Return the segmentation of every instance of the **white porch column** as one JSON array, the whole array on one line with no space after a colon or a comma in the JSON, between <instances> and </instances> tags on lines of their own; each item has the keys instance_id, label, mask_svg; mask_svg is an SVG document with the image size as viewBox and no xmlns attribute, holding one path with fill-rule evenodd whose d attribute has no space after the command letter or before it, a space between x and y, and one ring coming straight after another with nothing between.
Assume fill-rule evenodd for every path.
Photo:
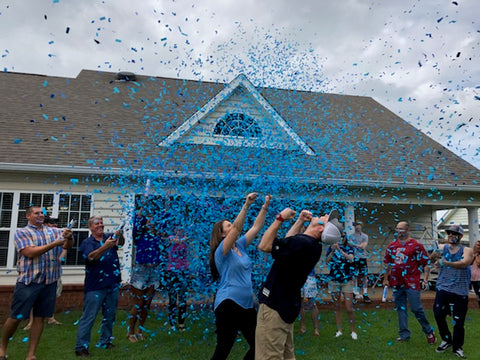
<instances>
[{"instance_id":1,"label":"white porch column","mask_svg":"<svg viewBox=\"0 0 480 360\"><path fill-rule=\"evenodd\" d=\"M131 273L132 269L133 245L132 233L133 225L133 217L135 209L135 193L131 193L127 195L126 204L127 204L125 217L126 225L124 231L125 242L122 248L123 252L120 260L121 270L122 282L130 282Z\"/></svg>"},{"instance_id":2,"label":"white porch column","mask_svg":"<svg viewBox=\"0 0 480 360\"><path fill-rule=\"evenodd\" d=\"M355 231L353 224L355 220L354 206L352 205L348 205L344 208L345 228L345 232L347 236L348 237L353 235Z\"/></svg>"},{"instance_id":3,"label":"white porch column","mask_svg":"<svg viewBox=\"0 0 480 360\"><path fill-rule=\"evenodd\" d=\"M479 231L479 230L478 207L468 207L467 209L468 213L468 217L469 237L469 243L472 248L476 241L480 240Z\"/></svg>"}]
</instances>

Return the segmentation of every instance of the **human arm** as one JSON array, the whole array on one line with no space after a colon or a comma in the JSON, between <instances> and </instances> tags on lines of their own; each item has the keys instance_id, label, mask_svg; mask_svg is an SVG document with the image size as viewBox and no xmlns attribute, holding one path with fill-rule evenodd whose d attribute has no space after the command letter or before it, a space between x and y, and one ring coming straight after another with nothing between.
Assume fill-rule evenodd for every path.
<instances>
[{"instance_id":1,"label":"human arm","mask_svg":"<svg viewBox=\"0 0 480 360\"><path fill-rule=\"evenodd\" d=\"M258 249L263 252L270 253L272 250L272 246L274 239L275 239L279 229L283 222L282 220L276 219L275 220L266 231L262 237L259 246L258 244ZM296 213L296 212L288 207L280 212L281 217L285 220L293 219Z\"/></svg>"},{"instance_id":2,"label":"human arm","mask_svg":"<svg viewBox=\"0 0 480 360\"><path fill-rule=\"evenodd\" d=\"M384 258L384 271L383 282L383 286L389 286L389 280L392 269L392 263L393 259L391 257L391 248L387 248Z\"/></svg>"},{"instance_id":3,"label":"human arm","mask_svg":"<svg viewBox=\"0 0 480 360\"><path fill-rule=\"evenodd\" d=\"M440 266L449 266L455 268L465 268L471 264L473 260L473 253L472 249L468 247L464 247L462 260L461 259L457 261L449 261L444 258L443 258L439 260Z\"/></svg>"},{"instance_id":4,"label":"human arm","mask_svg":"<svg viewBox=\"0 0 480 360\"><path fill-rule=\"evenodd\" d=\"M68 229L64 229L62 235L64 239L65 240L63 245L62 254L65 252L65 255L67 250L72 249L74 242L73 234L72 230Z\"/></svg>"},{"instance_id":5,"label":"human arm","mask_svg":"<svg viewBox=\"0 0 480 360\"><path fill-rule=\"evenodd\" d=\"M112 237L115 241L116 239L116 246L123 246L125 242L125 239L123 234L123 230L118 229L118 230L115 231L113 237Z\"/></svg>"},{"instance_id":6,"label":"human arm","mask_svg":"<svg viewBox=\"0 0 480 360\"><path fill-rule=\"evenodd\" d=\"M267 196L265 196L265 201L261 209L256 218L252 227L247 231L245 235L247 243L247 246L250 245L253 240L257 235L260 231L264 224L269 205L272 198L271 194Z\"/></svg>"},{"instance_id":7,"label":"human arm","mask_svg":"<svg viewBox=\"0 0 480 360\"><path fill-rule=\"evenodd\" d=\"M385 268L383 280L383 286L389 286L389 279L391 272L391 265L386 265Z\"/></svg>"},{"instance_id":8,"label":"human arm","mask_svg":"<svg viewBox=\"0 0 480 360\"><path fill-rule=\"evenodd\" d=\"M423 279L419 280L421 281L421 284L422 290L427 290L428 288L428 279L431 267L430 261L428 264L423 267Z\"/></svg>"},{"instance_id":9,"label":"human arm","mask_svg":"<svg viewBox=\"0 0 480 360\"><path fill-rule=\"evenodd\" d=\"M222 243L222 252L225 257L232 248L237 240L243 228L247 213L249 208L253 203L256 199L258 195L257 193L251 193L247 195L245 202L235 220L230 230L224 239Z\"/></svg>"},{"instance_id":10,"label":"human arm","mask_svg":"<svg viewBox=\"0 0 480 360\"><path fill-rule=\"evenodd\" d=\"M99 260L107 250L116 246L117 244L117 240L112 237L108 237L103 243L100 247L88 253L87 258L87 260L91 262Z\"/></svg>"},{"instance_id":11,"label":"human arm","mask_svg":"<svg viewBox=\"0 0 480 360\"><path fill-rule=\"evenodd\" d=\"M299 233L304 225L305 222L310 221L311 221L312 217L312 213L311 212L306 210L302 210L297 220L287 233L285 237L293 236Z\"/></svg>"},{"instance_id":12,"label":"human arm","mask_svg":"<svg viewBox=\"0 0 480 360\"><path fill-rule=\"evenodd\" d=\"M367 235L362 233L362 240L358 245L357 243L356 247L362 250L366 250L366 249L368 245L368 237Z\"/></svg>"},{"instance_id":13,"label":"human arm","mask_svg":"<svg viewBox=\"0 0 480 360\"><path fill-rule=\"evenodd\" d=\"M68 229L64 229L61 235L55 238L55 240L47 244L38 246L34 245L30 246L27 246L20 251L21 254L29 258L34 258L38 257L55 248L61 246L65 249L70 249L73 245L73 237L72 230Z\"/></svg>"},{"instance_id":14,"label":"human arm","mask_svg":"<svg viewBox=\"0 0 480 360\"><path fill-rule=\"evenodd\" d=\"M349 253L344 250L338 243L334 243L336 244L331 245L331 250L327 257L327 261L328 263L331 259L334 253L336 252L341 255L348 261L350 262L353 261L354 257L353 253L351 252Z\"/></svg>"}]
</instances>

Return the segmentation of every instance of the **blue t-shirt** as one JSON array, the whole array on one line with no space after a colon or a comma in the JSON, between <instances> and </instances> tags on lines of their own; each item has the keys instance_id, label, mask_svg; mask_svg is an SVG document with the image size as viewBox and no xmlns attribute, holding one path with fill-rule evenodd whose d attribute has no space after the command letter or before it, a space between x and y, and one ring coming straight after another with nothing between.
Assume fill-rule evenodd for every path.
<instances>
[{"instance_id":1,"label":"blue t-shirt","mask_svg":"<svg viewBox=\"0 0 480 360\"><path fill-rule=\"evenodd\" d=\"M161 249L163 246L161 237L153 232L150 226L147 226L148 219L144 217L135 216L134 221L134 225L132 235L136 250L135 263L140 264L149 264L156 265L160 263Z\"/></svg>"},{"instance_id":2,"label":"blue t-shirt","mask_svg":"<svg viewBox=\"0 0 480 360\"><path fill-rule=\"evenodd\" d=\"M221 302L229 298L242 307L247 309L254 307L253 294L253 290L251 277L252 267L251 261L246 251L247 241L245 235L237 239L236 246L242 255L241 257L232 249L228 252L226 256L223 256L223 240L215 251L215 263L220 275L220 282L215 299L214 308L216 309Z\"/></svg>"},{"instance_id":3,"label":"blue t-shirt","mask_svg":"<svg viewBox=\"0 0 480 360\"><path fill-rule=\"evenodd\" d=\"M115 246L105 251L102 255L100 259L93 261L88 261L88 254L101 247L103 242L98 241L92 236L84 239L79 248L85 259L85 279L84 290L85 292L103 289L119 283L121 282L121 276L119 260ZM104 241L114 234L104 234L103 241Z\"/></svg>"}]
</instances>

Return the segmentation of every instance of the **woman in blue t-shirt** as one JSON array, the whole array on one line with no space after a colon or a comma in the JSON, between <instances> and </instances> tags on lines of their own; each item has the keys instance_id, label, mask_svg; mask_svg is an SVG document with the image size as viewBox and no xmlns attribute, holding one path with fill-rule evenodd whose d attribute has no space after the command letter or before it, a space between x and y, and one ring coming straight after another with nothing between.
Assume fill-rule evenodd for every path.
<instances>
[{"instance_id":1,"label":"woman in blue t-shirt","mask_svg":"<svg viewBox=\"0 0 480 360\"><path fill-rule=\"evenodd\" d=\"M244 204L233 224L225 219L214 224L210 241L210 254L209 259L212 275L215 280L220 279L214 306L216 322L217 345L211 360L223 359L227 358L234 344L238 331L241 331L250 347L244 359L254 359L255 347L256 312L254 308L254 302L251 275L253 266L247 253L247 248L263 227L271 196L267 195L264 203L253 225L243 236L239 237L243 227L249 207L253 204L257 197L258 193L249 193Z\"/></svg>"}]
</instances>

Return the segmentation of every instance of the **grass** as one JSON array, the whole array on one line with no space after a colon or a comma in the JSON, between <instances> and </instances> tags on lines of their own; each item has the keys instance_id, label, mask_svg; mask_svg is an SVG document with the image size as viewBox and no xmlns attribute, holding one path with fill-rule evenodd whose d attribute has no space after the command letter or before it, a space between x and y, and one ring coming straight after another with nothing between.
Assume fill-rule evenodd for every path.
<instances>
[{"instance_id":1,"label":"grass","mask_svg":"<svg viewBox=\"0 0 480 360\"><path fill-rule=\"evenodd\" d=\"M410 312L409 324L412 334L411 341L404 343L398 343L393 340L397 337L397 318L394 310L368 310L356 309L356 323L359 340L355 341L350 338L345 313L344 317L344 337L334 338L336 330L333 312L326 310L320 312L320 337L314 337L310 318L307 319L307 333L302 335L298 334L298 321L295 326L295 344L297 360L318 359L401 359L444 360L457 358L449 351L441 355L435 352L435 346L427 345L426 339L414 317ZM149 336L146 341L132 344L126 338L127 311L119 310L114 332L116 348L108 350L100 349L93 346L99 337L100 316L92 331L92 344L91 351L93 359L210 359L215 346L215 330L213 312L208 310L191 310L187 320L188 330L184 332L171 332L165 324L166 317L164 312L152 313L146 324ZM64 325L46 325L37 352L38 359L76 359L74 348L76 333L76 322L80 316L79 310L55 315ZM464 350L469 359L480 359L480 350L477 345L477 336L480 332L480 313L478 309L470 309L467 315L466 326L466 334ZM9 360L24 359L27 349L28 332L18 329L8 348ZM244 338L239 336L229 359L243 359L246 349ZM434 327L435 322L431 311L426 314Z\"/></svg>"}]
</instances>

